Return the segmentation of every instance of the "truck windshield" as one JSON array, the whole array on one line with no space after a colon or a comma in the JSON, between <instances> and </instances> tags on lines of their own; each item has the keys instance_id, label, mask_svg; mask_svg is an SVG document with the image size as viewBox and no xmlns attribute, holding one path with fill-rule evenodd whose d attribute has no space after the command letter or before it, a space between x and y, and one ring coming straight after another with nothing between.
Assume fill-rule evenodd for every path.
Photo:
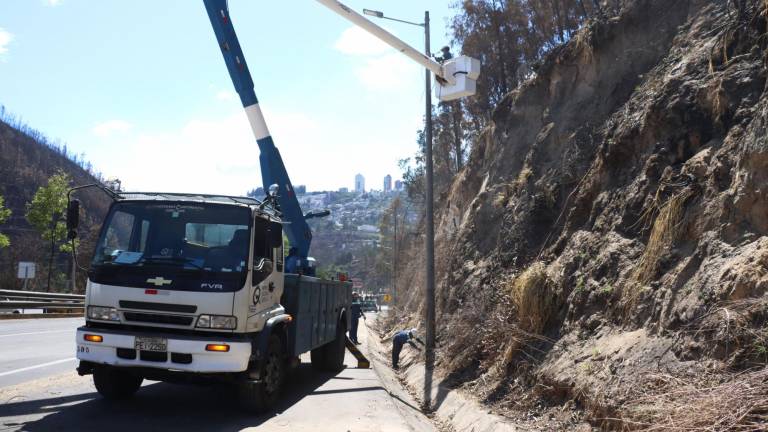
<instances>
[{"instance_id":1,"label":"truck windshield","mask_svg":"<svg viewBox=\"0 0 768 432\"><path fill-rule=\"evenodd\" d=\"M177 281L161 288L165 289L206 290L236 290L244 281L246 276L250 238L250 209L224 205L163 202L128 202L115 204L111 209L103 227L92 261L92 272L97 282L122 285L145 286L148 275Z\"/></svg>"}]
</instances>

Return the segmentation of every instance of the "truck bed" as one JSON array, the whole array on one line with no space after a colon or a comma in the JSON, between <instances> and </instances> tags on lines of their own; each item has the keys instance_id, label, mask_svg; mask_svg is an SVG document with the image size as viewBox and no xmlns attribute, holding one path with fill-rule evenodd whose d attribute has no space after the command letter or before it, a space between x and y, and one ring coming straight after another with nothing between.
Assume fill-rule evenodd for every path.
<instances>
[{"instance_id":1,"label":"truck bed","mask_svg":"<svg viewBox=\"0 0 768 432\"><path fill-rule=\"evenodd\" d=\"M352 286L350 282L329 281L317 278L292 274L286 274L283 295L281 301L287 313L293 316L293 321L288 328L287 350L289 355L296 356L316 348L334 340L336 336L336 327L342 312L346 310L346 328L349 328Z\"/></svg>"}]
</instances>

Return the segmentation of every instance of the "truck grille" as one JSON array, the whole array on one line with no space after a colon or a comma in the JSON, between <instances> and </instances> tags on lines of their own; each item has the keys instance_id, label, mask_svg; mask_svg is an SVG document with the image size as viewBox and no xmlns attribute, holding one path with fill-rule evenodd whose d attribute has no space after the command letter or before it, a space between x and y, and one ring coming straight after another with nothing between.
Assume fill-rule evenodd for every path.
<instances>
[{"instance_id":1,"label":"truck grille","mask_svg":"<svg viewBox=\"0 0 768 432\"><path fill-rule=\"evenodd\" d=\"M192 324L194 317L188 316L167 315L153 314L130 312L124 312L125 319L129 321L175 325L188 326Z\"/></svg>"},{"instance_id":2,"label":"truck grille","mask_svg":"<svg viewBox=\"0 0 768 432\"><path fill-rule=\"evenodd\" d=\"M137 301L121 300L119 302L120 307L126 309L141 309L146 310L167 312L186 313L195 313L197 309L197 305L186 305L162 303Z\"/></svg>"}]
</instances>

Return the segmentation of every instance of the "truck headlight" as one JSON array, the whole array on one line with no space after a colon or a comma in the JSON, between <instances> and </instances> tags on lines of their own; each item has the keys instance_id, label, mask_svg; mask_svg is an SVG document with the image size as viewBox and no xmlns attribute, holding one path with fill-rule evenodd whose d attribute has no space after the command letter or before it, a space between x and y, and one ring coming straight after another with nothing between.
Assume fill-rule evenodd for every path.
<instances>
[{"instance_id":1,"label":"truck headlight","mask_svg":"<svg viewBox=\"0 0 768 432\"><path fill-rule=\"evenodd\" d=\"M237 325L237 320L235 316L204 315L199 315L197 322L196 327L201 328L224 329L235 329Z\"/></svg>"},{"instance_id":2,"label":"truck headlight","mask_svg":"<svg viewBox=\"0 0 768 432\"><path fill-rule=\"evenodd\" d=\"M89 319L99 320L106 321L120 321L120 317L118 312L116 308L110 307L92 306L88 306L88 313L87 315Z\"/></svg>"}]
</instances>

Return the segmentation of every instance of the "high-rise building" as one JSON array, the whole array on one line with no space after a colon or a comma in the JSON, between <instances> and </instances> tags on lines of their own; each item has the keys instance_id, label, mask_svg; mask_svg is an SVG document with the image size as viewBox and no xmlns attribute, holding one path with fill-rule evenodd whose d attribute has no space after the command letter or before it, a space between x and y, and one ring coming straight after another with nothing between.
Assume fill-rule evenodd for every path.
<instances>
[{"instance_id":1,"label":"high-rise building","mask_svg":"<svg viewBox=\"0 0 768 432\"><path fill-rule=\"evenodd\" d=\"M365 193L365 179L363 175L358 173L355 177L355 192L358 193Z\"/></svg>"},{"instance_id":2,"label":"high-rise building","mask_svg":"<svg viewBox=\"0 0 768 432\"><path fill-rule=\"evenodd\" d=\"M400 180L396 180L395 183L395 190L398 191L402 191L404 187L404 185L402 181Z\"/></svg>"},{"instance_id":3,"label":"high-rise building","mask_svg":"<svg viewBox=\"0 0 768 432\"><path fill-rule=\"evenodd\" d=\"M386 194L387 193L391 192L392 188L392 178L389 174L384 177L383 186L383 190Z\"/></svg>"}]
</instances>

